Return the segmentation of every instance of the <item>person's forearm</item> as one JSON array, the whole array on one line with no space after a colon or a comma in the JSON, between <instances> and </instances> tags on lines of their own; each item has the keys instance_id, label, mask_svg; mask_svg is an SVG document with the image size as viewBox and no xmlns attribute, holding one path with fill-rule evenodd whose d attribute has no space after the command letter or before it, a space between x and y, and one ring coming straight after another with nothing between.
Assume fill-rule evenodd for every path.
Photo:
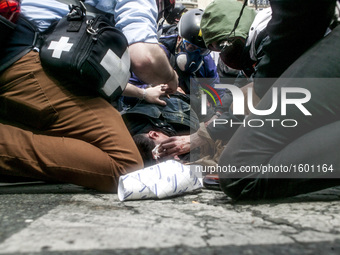
<instances>
[{"instance_id":1,"label":"person's forearm","mask_svg":"<svg viewBox=\"0 0 340 255\"><path fill-rule=\"evenodd\" d=\"M199 136L197 132L190 135L190 143L191 141L190 149L193 149L201 146L205 144L206 142Z\"/></svg>"},{"instance_id":2,"label":"person's forearm","mask_svg":"<svg viewBox=\"0 0 340 255\"><path fill-rule=\"evenodd\" d=\"M142 99L146 98L145 97L146 93L145 89L140 88L132 84L128 83L125 89L122 94L123 96L134 97Z\"/></svg>"},{"instance_id":3,"label":"person's forearm","mask_svg":"<svg viewBox=\"0 0 340 255\"><path fill-rule=\"evenodd\" d=\"M124 96L134 97L137 98L147 101L148 103L152 103L162 105L166 105L166 103L164 100L160 99L160 97L165 95L165 93L162 89L162 86L158 86L146 88L140 88L132 84L128 83L126 87L126 88L122 94Z\"/></svg>"},{"instance_id":4,"label":"person's forearm","mask_svg":"<svg viewBox=\"0 0 340 255\"><path fill-rule=\"evenodd\" d=\"M157 85L160 84L172 84L176 82L177 76L174 70L171 66L164 51L158 44L144 43L136 43L129 46L129 50L131 59L131 67L133 72L142 80L146 83Z\"/></svg>"}]
</instances>

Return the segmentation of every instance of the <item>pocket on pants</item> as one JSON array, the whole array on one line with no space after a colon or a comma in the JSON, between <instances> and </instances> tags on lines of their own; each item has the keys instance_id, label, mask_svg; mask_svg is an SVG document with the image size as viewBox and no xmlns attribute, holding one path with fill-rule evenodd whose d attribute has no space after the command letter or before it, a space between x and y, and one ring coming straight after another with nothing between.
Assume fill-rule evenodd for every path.
<instances>
[{"instance_id":1,"label":"pocket on pants","mask_svg":"<svg viewBox=\"0 0 340 255\"><path fill-rule=\"evenodd\" d=\"M58 114L51 104L40 86L33 73L30 73L26 75L1 86L0 87L0 115L5 118L31 127L43 130L48 128L58 118Z\"/></svg>"}]
</instances>

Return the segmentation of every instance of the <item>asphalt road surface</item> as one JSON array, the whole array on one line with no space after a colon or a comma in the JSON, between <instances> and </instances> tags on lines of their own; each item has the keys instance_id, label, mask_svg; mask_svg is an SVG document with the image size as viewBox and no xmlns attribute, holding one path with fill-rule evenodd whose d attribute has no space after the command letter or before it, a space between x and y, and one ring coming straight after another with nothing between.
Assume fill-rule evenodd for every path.
<instances>
[{"instance_id":1,"label":"asphalt road surface","mask_svg":"<svg viewBox=\"0 0 340 255\"><path fill-rule=\"evenodd\" d=\"M133 254L159 254L163 255L184 254L262 254L340 254L340 188L335 188L284 200L272 201L234 203L221 192L204 189L177 197L159 200L144 200L120 202L116 194L105 194L71 185L34 183L36 184L0 185L0 254Z\"/></svg>"}]
</instances>

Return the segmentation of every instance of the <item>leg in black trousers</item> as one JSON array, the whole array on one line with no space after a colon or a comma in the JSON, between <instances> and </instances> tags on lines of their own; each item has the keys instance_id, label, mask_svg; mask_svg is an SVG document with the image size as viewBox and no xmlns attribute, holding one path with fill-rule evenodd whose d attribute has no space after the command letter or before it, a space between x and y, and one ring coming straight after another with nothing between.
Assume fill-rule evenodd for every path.
<instances>
[{"instance_id":1,"label":"leg in black trousers","mask_svg":"<svg viewBox=\"0 0 340 255\"><path fill-rule=\"evenodd\" d=\"M258 119L265 121L265 119L294 119L298 122L298 126L288 128L276 123L275 128L266 123L263 127L257 128L241 126L232 138L220 158L219 165L224 166L231 165L238 169L242 166L276 165L305 164L313 165L324 164L332 165L334 172L316 173L308 178L301 178L301 174L297 173L289 175L286 179L278 179L276 175L246 174L242 176L235 173L220 173L222 190L228 195L235 199L262 199L286 197L318 190L333 186L340 185L340 156L339 152L340 144L340 105L339 101L340 91L340 47L340 27L336 27L331 34L316 44L291 65L273 86L279 89L286 87L295 87L304 88L310 91L311 99L303 106L313 115L305 116L295 105L287 105L287 116L282 116L280 104L275 112L267 116L260 116L250 115L247 120ZM262 110L269 109L272 104L272 92L270 89L264 96L256 108ZM301 99L301 94L289 94L290 99L293 95Z\"/></svg>"}]
</instances>

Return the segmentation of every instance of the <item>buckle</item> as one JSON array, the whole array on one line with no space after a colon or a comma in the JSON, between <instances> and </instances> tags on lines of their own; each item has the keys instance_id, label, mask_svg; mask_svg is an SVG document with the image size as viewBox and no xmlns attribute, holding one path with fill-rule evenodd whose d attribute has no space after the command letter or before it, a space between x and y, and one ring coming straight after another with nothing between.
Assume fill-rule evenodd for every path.
<instances>
[{"instance_id":1,"label":"buckle","mask_svg":"<svg viewBox=\"0 0 340 255\"><path fill-rule=\"evenodd\" d=\"M86 13L86 8L82 2L80 2L80 5L82 6L70 5L69 6L70 11L67 15L67 19L68 21L81 20L85 17Z\"/></svg>"}]
</instances>

